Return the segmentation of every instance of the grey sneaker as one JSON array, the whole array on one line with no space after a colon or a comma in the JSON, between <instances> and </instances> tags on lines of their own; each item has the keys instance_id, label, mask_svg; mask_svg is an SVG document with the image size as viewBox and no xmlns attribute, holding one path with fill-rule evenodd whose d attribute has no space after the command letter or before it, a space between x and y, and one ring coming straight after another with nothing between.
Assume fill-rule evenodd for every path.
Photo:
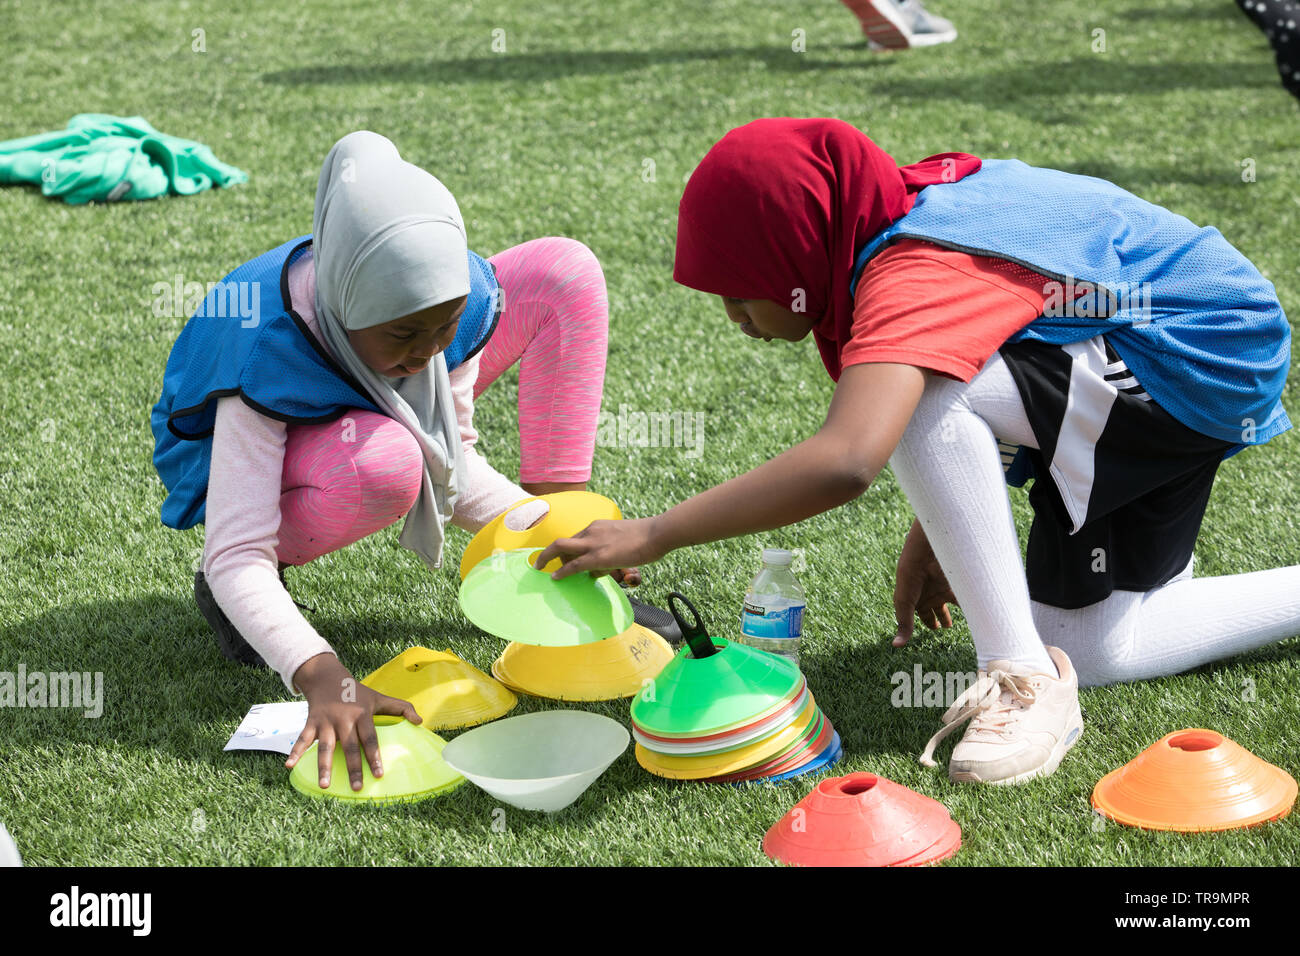
<instances>
[{"instance_id":1,"label":"grey sneaker","mask_svg":"<svg viewBox=\"0 0 1300 956\"><path fill-rule=\"evenodd\" d=\"M963 723L970 721L961 741L955 746L949 762L949 778L955 782L1012 784L1051 774L1080 736L1083 728L1077 693L1077 676L1066 654L1057 647L1046 648L1060 675L1029 672L1006 661L993 661L943 715L945 726L931 738L920 760L925 766L937 766L932 757L936 745Z\"/></svg>"},{"instance_id":2,"label":"grey sneaker","mask_svg":"<svg viewBox=\"0 0 1300 956\"><path fill-rule=\"evenodd\" d=\"M226 659L242 664L255 667L267 667L263 659L242 637L216 602L203 573L200 569L195 573L194 586L194 593L197 605L202 615L214 632L219 648Z\"/></svg>"},{"instance_id":3,"label":"grey sneaker","mask_svg":"<svg viewBox=\"0 0 1300 956\"><path fill-rule=\"evenodd\" d=\"M927 11L918 0L852 0L848 5L858 17L872 49L900 49L929 46L954 41L958 35L951 21Z\"/></svg>"}]
</instances>

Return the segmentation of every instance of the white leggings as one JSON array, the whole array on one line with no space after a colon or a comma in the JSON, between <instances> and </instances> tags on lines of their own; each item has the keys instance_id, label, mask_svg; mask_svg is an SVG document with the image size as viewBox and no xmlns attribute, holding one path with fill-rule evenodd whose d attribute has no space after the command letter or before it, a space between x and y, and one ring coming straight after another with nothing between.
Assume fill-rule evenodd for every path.
<instances>
[{"instance_id":1,"label":"white leggings","mask_svg":"<svg viewBox=\"0 0 1300 956\"><path fill-rule=\"evenodd\" d=\"M1214 578L1193 578L1191 564L1171 582L1150 592L1115 591L1104 600L1080 609L1062 609L1031 601L995 438L1037 448L1018 390L1005 362L997 353L969 384L932 374L916 411L889 464L914 509L969 623L981 669L994 659L1039 666L1046 660L1043 644L1061 647L1070 657L1082 685L1098 685L1173 674L1300 634L1300 565Z\"/></svg>"}]
</instances>

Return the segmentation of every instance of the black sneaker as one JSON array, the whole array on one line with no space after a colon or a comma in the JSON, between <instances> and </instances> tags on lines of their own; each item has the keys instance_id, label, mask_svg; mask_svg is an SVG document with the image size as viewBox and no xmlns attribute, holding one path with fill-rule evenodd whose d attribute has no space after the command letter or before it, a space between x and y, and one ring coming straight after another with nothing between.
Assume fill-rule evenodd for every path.
<instances>
[{"instance_id":1,"label":"black sneaker","mask_svg":"<svg viewBox=\"0 0 1300 956\"><path fill-rule=\"evenodd\" d=\"M1275 41L1274 45L1276 60L1283 87L1294 96L1300 99L1300 34L1290 33L1285 40Z\"/></svg>"},{"instance_id":2,"label":"black sneaker","mask_svg":"<svg viewBox=\"0 0 1300 956\"><path fill-rule=\"evenodd\" d=\"M1292 29L1287 27L1287 20L1295 21L1296 15L1296 0L1236 0L1238 7L1272 40L1277 33Z\"/></svg>"},{"instance_id":3,"label":"black sneaker","mask_svg":"<svg viewBox=\"0 0 1300 956\"><path fill-rule=\"evenodd\" d=\"M1295 0L1237 0L1238 6L1266 35L1275 53L1276 61L1283 86L1291 93L1300 99L1300 4Z\"/></svg>"},{"instance_id":4,"label":"black sneaker","mask_svg":"<svg viewBox=\"0 0 1300 956\"><path fill-rule=\"evenodd\" d=\"M205 576L201 570L195 573L194 592L197 605L202 615L214 632L221 652L226 659L249 666L267 668L265 661L242 637L218 605L206 581Z\"/></svg>"},{"instance_id":5,"label":"black sneaker","mask_svg":"<svg viewBox=\"0 0 1300 956\"><path fill-rule=\"evenodd\" d=\"M633 609L635 623L654 631L675 647L683 643L683 636L681 630L672 614L666 610L644 603L629 595L629 600Z\"/></svg>"}]
</instances>

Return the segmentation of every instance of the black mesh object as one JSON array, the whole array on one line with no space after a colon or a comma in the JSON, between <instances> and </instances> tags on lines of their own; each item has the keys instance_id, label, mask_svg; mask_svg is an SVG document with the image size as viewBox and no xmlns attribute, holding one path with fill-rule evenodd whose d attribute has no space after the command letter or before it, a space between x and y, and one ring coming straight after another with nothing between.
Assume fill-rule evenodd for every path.
<instances>
[{"instance_id":1,"label":"black mesh object","mask_svg":"<svg viewBox=\"0 0 1300 956\"><path fill-rule=\"evenodd\" d=\"M641 602L635 598L628 596L633 609L635 623L653 631L675 646L681 644L683 640L683 636L677 623L670 612L655 606Z\"/></svg>"}]
</instances>

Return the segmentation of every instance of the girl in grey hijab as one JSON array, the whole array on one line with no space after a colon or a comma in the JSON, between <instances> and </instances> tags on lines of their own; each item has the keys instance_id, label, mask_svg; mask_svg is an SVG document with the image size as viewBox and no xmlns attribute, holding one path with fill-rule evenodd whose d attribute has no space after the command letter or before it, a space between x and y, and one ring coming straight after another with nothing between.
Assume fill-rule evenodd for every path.
<instances>
[{"instance_id":1,"label":"girl in grey hijab","mask_svg":"<svg viewBox=\"0 0 1300 956\"><path fill-rule=\"evenodd\" d=\"M317 352L306 360L332 357L347 389L345 418L300 421L277 405L262 413L255 394L230 395L223 377L209 472L204 568L196 576L196 597L227 658L273 666L290 689L308 697L308 719L285 764L293 768L315 741L320 784L328 787L339 747L354 790L363 787L363 757L375 777L383 774L373 716L383 714L421 722L412 705L356 682L352 700L338 693L353 676L326 641L296 612L286 590L273 584L277 567L300 565L361 539L406 514L400 541L433 568L441 565L445 521L474 531L511 506L523 520L529 496L586 487L603 384L609 311L603 275L593 253L578 241L555 236L530 240L485 260L468 251L463 220L454 198L432 175L404 161L391 141L370 131L344 136L329 150L317 185L311 255L292 258L307 242L294 239L275 250L272 264L298 329ZM518 363L522 487L494 470L473 448L472 404L476 393ZM247 376L270 394L294 389L271 365ZM456 339L459 324L478 335L474 351L443 353ZM487 306L475 290L490 287L519 295L509 310L498 297Z\"/></svg>"},{"instance_id":2,"label":"girl in grey hijab","mask_svg":"<svg viewBox=\"0 0 1300 956\"><path fill-rule=\"evenodd\" d=\"M435 568L441 565L444 530L463 486L465 468L446 363L440 352L416 369L369 349L365 331L467 296L470 290L465 227L455 198L433 175L401 159L393 142L375 132L358 131L339 140L326 157L319 180L314 209L314 250L316 281L316 314L322 332L339 362L362 384L381 410L409 430L422 449L425 467L421 492L406 519L399 541ZM360 355L359 349L381 365L377 370Z\"/></svg>"}]
</instances>

